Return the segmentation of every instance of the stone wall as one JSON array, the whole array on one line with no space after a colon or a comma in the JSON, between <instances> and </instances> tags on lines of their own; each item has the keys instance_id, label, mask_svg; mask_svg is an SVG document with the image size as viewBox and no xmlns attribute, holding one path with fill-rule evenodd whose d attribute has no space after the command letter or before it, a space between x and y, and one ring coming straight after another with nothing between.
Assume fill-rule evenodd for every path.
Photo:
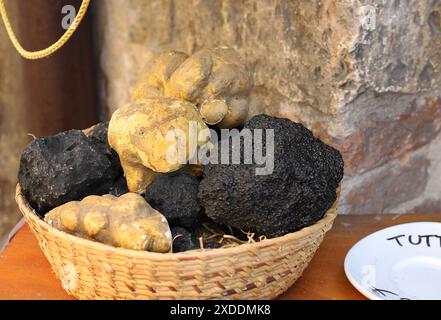
<instances>
[{"instance_id":1,"label":"stone wall","mask_svg":"<svg viewBox=\"0 0 441 320\"><path fill-rule=\"evenodd\" d=\"M101 58L101 98L109 113L127 102L139 70L152 55L165 50L174 49L191 53L203 48L225 45L235 47L252 65L260 94L267 104L267 113L303 122L319 136L341 150L346 160L346 176L344 181L340 209L341 213L418 212L441 211L441 132L441 1L395 0L388 1L332 0L313 1L255 0L240 1L232 0L107 0L96 2L97 48Z\"/></svg>"}]
</instances>

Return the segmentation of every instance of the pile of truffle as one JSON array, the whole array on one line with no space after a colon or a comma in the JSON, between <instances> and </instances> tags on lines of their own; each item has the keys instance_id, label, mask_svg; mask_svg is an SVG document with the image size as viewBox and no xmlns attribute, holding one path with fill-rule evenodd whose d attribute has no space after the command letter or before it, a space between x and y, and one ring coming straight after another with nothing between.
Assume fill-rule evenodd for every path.
<instances>
[{"instance_id":1,"label":"pile of truffle","mask_svg":"<svg viewBox=\"0 0 441 320\"><path fill-rule=\"evenodd\" d=\"M217 248L224 245L223 237L203 237L204 231L215 229L238 239L249 233L268 238L281 236L315 223L331 208L337 198L336 191L343 176L343 161L339 152L316 138L302 125L289 120L264 115L250 116L254 104L252 75L246 64L234 50L227 48L217 48L198 52L191 56L174 51L161 54L148 63L142 74L130 103L120 108L113 114L109 123L101 123L87 130L72 130L52 136L36 139L25 148L21 158L18 179L24 195L39 216L55 228L85 238L123 248L161 252L178 252L195 249ZM210 135L199 133L210 132L207 128L220 129L238 128L252 132L270 129L274 131L273 168L269 174L256 175L256 169L262 166L253 157L251 162L237 164L195 163L191 161L200 149L217 144L216 152L221 152L223 146ZM192 124L196 124L196 149L189 153L192 134ZM180 145L185 152L169 152ZM231 144L227 144L226 154L233 154ZM270 151L264 143L262 154Z\"/></svg>"}]
</instances>

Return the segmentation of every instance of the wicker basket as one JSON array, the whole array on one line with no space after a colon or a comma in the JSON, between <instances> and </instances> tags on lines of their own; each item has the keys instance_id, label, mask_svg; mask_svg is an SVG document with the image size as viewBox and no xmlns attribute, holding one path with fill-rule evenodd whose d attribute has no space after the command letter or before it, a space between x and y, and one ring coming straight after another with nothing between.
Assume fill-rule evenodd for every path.
<instances>
[{"instance_id":1,"label":"wicker basket","mask_svg":"<svg viewBox=\"0 0 441 320\"><path fill-rule=\"evenodd\" d=\"M67 292L80 299L273 299L288 289L300 276L309 263L320 244L326 232L331 228L336 215L336 203L322 219L314 225L281 237L235 247L210 250L163 254L117 248L70 235L53 228L38 217L22 195L20 186L16 188L16 200L21 211L37 238L40 246Z\"/></svg>"}]
</instances>

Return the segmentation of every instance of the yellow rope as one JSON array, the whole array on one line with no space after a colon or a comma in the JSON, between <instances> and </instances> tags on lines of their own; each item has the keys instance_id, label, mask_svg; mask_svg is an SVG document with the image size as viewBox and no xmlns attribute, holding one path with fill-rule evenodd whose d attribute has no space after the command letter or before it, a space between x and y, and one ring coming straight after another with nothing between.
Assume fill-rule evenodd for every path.
<instances>
[{"instance_id":1,"label":"yellow rope","mask_svg":"<svg viewBox=\"0 0 441 320\"><path fill-rule=\"evenodd\" d=\"M53 44L45 49L36 51L28 51L23 48L19 42L13 30L7 14L6 9L4 4L4 0L0 0L0 13L4 23L8 35L12 42L14 46L21 56L27 59L34 60L43 58L47 57L55 52L61 48L70 38L78 27L86 13L89 5L91 0L83 0L80 8L72 24L60 38Z\"/></svg>"}]
</instances>

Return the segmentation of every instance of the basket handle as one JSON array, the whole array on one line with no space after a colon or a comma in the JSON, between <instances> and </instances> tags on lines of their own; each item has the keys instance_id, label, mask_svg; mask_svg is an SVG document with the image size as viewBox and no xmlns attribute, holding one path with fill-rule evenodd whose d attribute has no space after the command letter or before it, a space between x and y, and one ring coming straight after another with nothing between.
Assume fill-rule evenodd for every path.
<instances>
[{"instance_id":1,"label":"basket handle","mask_svg":"<svg viewBox=\"0 0 441 320\"><path fill-rule=\"evenodd\" d=\"M66 31L55 43L48 47L42 50L34 51L28 51L23 48L17 38L14 32L8 17L4 3L4 0L0 0L0 13L2 18L8 35L15 48L22 57L30 60L34 60L43 58L47 57L51 55L62 47L70 38L76 30L79 25L84 17L90 4L90 0L83 0L80 8L72 24Z\"/></svg>"}]
</instances>

